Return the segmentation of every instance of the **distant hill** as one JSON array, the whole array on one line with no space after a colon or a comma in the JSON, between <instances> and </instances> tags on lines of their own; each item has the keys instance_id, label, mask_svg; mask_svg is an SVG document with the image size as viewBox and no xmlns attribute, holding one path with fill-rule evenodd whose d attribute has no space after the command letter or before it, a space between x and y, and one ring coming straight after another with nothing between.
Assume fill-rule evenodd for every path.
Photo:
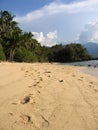
<instances>
[{"instance_id":1,"label":"distant hill","mask_svg":"<svg viewBox=\"0 0 98 130\"><path fill-rule=\"evenodd\" d=\"M98 58L98 43L88 42L90 43L83 44L83 45L94 58Z\"/></svg>"}]
</instances>

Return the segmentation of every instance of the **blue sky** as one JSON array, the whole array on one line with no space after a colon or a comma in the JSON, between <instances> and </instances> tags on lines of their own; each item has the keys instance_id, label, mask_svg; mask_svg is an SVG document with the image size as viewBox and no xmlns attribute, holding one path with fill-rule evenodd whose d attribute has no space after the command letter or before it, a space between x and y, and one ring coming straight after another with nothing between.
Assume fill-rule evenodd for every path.
<instances>
[{"instance_id":1,"label":"blue sky","mask_svg":"<svg viewBox=\"0 0 98 130\"><path fill-rule=\"evenodd\" d=\"M50 46L59 42L60 43L81 42L79 43L93 42L97 42L98 44L98 0L0 0L0 9L2 10L6 10L10 11L13 15L16 15L15 19L19 24L23 31L28 31L32 32L35 36L36 39L43 45L48 45Z\"/></svg>"}]
</instances>

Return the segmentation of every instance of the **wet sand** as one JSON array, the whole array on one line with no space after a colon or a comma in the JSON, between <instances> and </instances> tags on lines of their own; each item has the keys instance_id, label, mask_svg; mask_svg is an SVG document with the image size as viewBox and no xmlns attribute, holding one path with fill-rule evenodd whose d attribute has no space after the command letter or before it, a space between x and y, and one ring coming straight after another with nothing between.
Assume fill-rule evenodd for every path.
<instances>
[{"instance_id":1,"label":"wet sand","mask_svg":"<svg viewBox=\"0 0 98 130\"><path fill-rule=\"evenodd\" d=\"M82 69L81 68L81 72L91 75L98 78L98 67L86 67Z\"/></svg>"}]
</instances>

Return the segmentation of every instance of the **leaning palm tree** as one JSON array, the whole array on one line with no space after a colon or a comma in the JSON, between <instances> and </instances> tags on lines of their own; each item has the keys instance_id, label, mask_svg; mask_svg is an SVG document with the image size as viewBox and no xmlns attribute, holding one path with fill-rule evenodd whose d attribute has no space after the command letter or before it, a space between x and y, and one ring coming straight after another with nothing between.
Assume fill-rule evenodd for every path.
<instances>
[{"instance_id":1,"label":"leaning palm tree","mask_svg":"<svg viewBox=\"0 0 98 130\"><path fill-rule=\"evenodd\" d=\"M8 41L7 47L9 48L9 60L12 61L13 61L14 55L16 49L19 48L21 40L21 31L18 27L14 29L15 30L10 31L10 33L8 37L9 40Z\"/></svg>"},{"instance_id":2,"label":"leaning palm tree","mask_svg":"<svg viewBox=\"0 0 98 130\"><path fill-rule=\"evenodd\" d=\"M16 22L13 20L14 16L13 16L7 11L1 11L0 14L0 35L1 43L3 47L4 52L8 60L9 59L11 61L13 60L14 52L15 52L15 48L18 46L20 37L21 35L21 31L19 27L17 26L17 22Z\"/></svg>"}]
</instances>

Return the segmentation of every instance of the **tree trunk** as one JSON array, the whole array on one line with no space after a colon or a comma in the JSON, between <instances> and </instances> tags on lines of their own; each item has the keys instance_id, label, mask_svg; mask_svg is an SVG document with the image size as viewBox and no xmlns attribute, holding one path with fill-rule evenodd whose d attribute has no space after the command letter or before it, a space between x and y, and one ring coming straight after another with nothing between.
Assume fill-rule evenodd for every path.
<instances>
[{"instance_id":1,"label":"tree trunk","mask_svg":"<svg viewBox=\"0 0 98 130\"><path fill-rule=\"evenodd\" d=\"M11 48L10 53L10 61L13 61L14 53L15 49L13 48Z\"/></svg>"}]
</instances>

